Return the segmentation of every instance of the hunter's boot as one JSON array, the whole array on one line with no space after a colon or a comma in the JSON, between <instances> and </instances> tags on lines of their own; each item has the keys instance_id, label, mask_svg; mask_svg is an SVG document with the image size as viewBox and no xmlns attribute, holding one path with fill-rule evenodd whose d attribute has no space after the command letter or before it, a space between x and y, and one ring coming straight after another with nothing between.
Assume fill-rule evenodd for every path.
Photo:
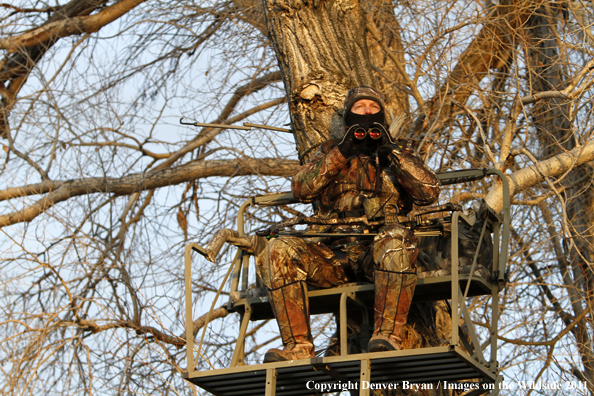
<instances>
[{"instance_id":1,"label":"hunter's boot","mask_svg":"<svg viewBox=\"0 0 594 396\"><path fill-rule=\"evenodd\" d=\"M375 294L374 313L374 331L368 346L369 352L375 352L395 350L400 350L401 334L406 323L416 284L417 275L413 272L396 272L381 270L374 271Z\"/></svg>"},{"instance_id":2,"label":"hunter's boot","mask_svg":"<svg viewBox=\"0 0 594 396\"><path fill-rule=\"evenodd\" d=\"M307 359L315 357L315 352L310 328L309 307L306 286L304 282L297 282L273 290L269 290L269 295L274 314L279 326L281 336L284 347L283 349L272 349L267 352L264 357L264 363L290 360Z\"/></svg>"}]
</instances>

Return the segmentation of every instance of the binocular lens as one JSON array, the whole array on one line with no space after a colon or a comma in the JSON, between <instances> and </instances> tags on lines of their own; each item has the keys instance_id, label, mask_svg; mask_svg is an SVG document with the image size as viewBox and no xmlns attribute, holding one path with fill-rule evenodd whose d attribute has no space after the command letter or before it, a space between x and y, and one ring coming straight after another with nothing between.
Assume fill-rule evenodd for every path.
<instances>
[{"instance_id":1,"label":"binocular lens","mask_svg":"<svg viewBox=\"0 0 594 396\"><path fill-rule=\"evenodd\" d=\"M370 137L375 140L375 139L379 139L381 136L381 132L379 129L373 128L368 131Z\"/></svg>"},{"instance_id":2,"label":"binocular lens","mask_svg":"<svg viewBox=\"0 0 594 396\"><path fill-rule=\"evenodd\" d=\"M367 131L365 129L361 129L361 128L354 131L354 137L357 139L364 139L366 135Z\"/></svg>"},{"instance_id":3,"label":"binocular lens","mask_svg":"<svg viewBox=\"0 0 594 396\"><path fill-rule=\"evenodd\" d=\"M382 132L380 129L376 128L372 128L367 130L362 128L359 128L354 131L354 137L360 140L364 139L369 133L370 138L376 140L381 138Z\"/></svg>"}]
</instances>

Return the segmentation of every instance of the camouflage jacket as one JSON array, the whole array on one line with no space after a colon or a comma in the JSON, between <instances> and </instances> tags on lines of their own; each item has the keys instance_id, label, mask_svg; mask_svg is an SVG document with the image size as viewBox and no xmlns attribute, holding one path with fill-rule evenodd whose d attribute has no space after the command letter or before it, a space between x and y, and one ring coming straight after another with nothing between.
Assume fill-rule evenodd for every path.
<instances>
[{"instance_id":1,"label":"camouflage jacket","mask_svg":"<svg viewBox=\"0 0 594 396\"><path fill-rule=\"evenodd\" d=\"M327 217L353 217L365 214L370 218L374 213L376 217L385 217L387 224L389 218L394 219L399 215L404 215L412 209L412 204L427 205L434 203L439 196L440 184L436 176L408 146L402 146L391 156L396 158L390 166L382 167L377 157L361 154L345 159L336 146L339 141L329 141L320 146L310 162L302 166L293 179L292 190L295 197L303 202L316 202L316 215Z\"/></svg>"}]
</instances>

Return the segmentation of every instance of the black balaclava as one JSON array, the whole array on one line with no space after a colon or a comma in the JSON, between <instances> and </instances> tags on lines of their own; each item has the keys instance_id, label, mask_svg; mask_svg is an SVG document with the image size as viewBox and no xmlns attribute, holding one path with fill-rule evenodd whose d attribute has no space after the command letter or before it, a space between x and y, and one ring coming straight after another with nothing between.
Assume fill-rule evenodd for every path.
<instances>
[{"instance_id":1,"label":"black balaclava","mask_svg":"<svg viewBox=\"0 0 594 396\"><path fill-rule=\"evenodd\" d=\"M348 91L344 104L345 111L344 116L345 125L349 127L356 124L359 124L365 127L369 126L375 122L385 125L385 109L383 96L380 92L373 88L368 86L361 86L359 87L353 88ZM372 100L379 104L381 110L377 113L373 114L363 115L352 113L351 109L355 102L362 99L367 99Z\"/></svg>"},{"instance_id":2,"label":"black balaclava","mask_svg":"<svg viewBox=\"0 0 594 396\"><path fill-rule=\"evenodd\" d=\"M345 110L344 117L344 121L347 129L354 125L359 125L365 129L371 128L374 123L385 125L385 118L384 101L383 96L380 92L373 88L368 86L360 86L349 90L344 103ZM351 108L357 101L363 99L369 99L379 104L380 109L379 113L362 115L351 112ZM373 140L368 136L362 141L357 144L361 146L360 151L367 154L374 152L381 143L381 140Z\"/></svg>"}]
</instances>

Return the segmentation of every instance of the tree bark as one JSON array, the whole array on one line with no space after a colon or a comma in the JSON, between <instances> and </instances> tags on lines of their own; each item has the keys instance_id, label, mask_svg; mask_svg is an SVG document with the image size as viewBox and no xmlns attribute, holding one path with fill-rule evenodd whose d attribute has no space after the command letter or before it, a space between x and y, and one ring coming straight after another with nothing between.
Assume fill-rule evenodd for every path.
<instances>
[{"instance_id":1,"label":"tree bark","mask_svg":"<svg viewBox=\"0 0 594 396\"><path fill-rule=\"evenodd\" d=\"M360 3L355 0L340 1L328 0L310 2L306 1L266 0L265 7L269 34L277 56L285 87L290 111L292 128L294 132L298 151L302 162L306 162L313 149L330 138L331 130L341 129L340 117L338 113L342 108L348 89L362 85L375 85L365 35L365 16Z\"/></svg>"},{"instance_id":2,"label":"tree bark","mask_svg":"<svg viewBox=\"0 0 594 396\"><path fill-rule=\"evenodd\" d=\"M367 39L369 46L370 62L373 69L377 88L384 94L386 101L386 110L389 123L393 118L404 116L403 125L406 120L410 121L410 110L409 99L404 78L392 59L383 48L387 48L401 65L405 66L404 51L401 36L401 28L396 15L394 13L394 7L391 1L385 0L369 0L363 3L368 16L368 23L373 24L377 31L382 33L382 44L378 43L368 32Z\"/></svg>"}]
</instances>

